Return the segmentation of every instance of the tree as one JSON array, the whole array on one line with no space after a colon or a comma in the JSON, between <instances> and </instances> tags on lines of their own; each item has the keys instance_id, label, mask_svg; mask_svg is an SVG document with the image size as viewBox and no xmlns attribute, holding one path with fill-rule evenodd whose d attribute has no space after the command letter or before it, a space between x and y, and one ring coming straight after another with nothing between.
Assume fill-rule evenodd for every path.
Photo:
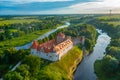
<instances>
[{"instance_id":1,"label":"tree","mask_svg":"<svg viewBox=\"0 0 120 80\"><path fill-rule=\"evenodd\" d=\"M5 36L9 39L11 39L12 38L10 30L6 29L8 30L5 30Z\"/></svg>"},{"instance_id":2,"label":"tree","mask_svg":"<svg viewBox=\"0 0 120 80\"><path fill-rule=\"evenodd\" d=\"M39 44L42 44L44 42L42 41L44 40L40 39L38 40Z\"/></svg>"},{"instance_id":3,"label":"tree","mask_svg":"<svg viewBox=\"0 0 120 80\"><path fill-rule=\"evenodd\" d=\"M18 60L17 53L16 55L17 51L15 48L8 48L10 49L5 49L3 53L5 54L4 58L6 63L11 64L12 62L12 64L17 62Z\"/></svg>"},{"instance_id":4,"label":"tree","mask_svg":"<svg viewBox=\"0 0 120 80\"><path fill-rule=\"evenodd\" d=\"M107 49L107 54L108 54L115 57L116 59L120 60L120 51L119 47L116 47L112 46Z\"/></svg>"},{"instance_id":5,"label":"tree","mask_svg":"<svg viewBox=\"0 0 120 80\"><path fill-rule=\"evenodd\" d=\"M30 70L29 70L32 75L36 75L38 72L40 68L41 62L40 58L36 56L30 55L29 55L25 57L23 61L23 63L28 65L30 68Z\"/></svg>"},{"instance_id":6,"label":"tree","mask_svg":"<svg viewBox=\"0 0 120 80\"><path fill-rule=\"evenodd\" d=\"M21 65L16 68L16 71L20 73L20 75L22 75L24 79L25 80L29 80L30 72L29 74L30 67L28 65L24 64Z\"/></svg>"},{"instance_id":7,"label":"tree","mask_svg":"<svg viewBox=\"0 0 120 80\"><path fill-rule=\"evenodd\" d=\"M8 72L3 78L5 80L23 80L23 77L20 75L21 74L15 71L10 71L12 72Z\"/></svg>"},{"instance_id":8,"label":"tree","mask_svg":"<svg viewBox=\"0 0 120 80\"><path fill-rule=\"evenodd\" d=\"M102 64L102 68L106 76L107 74L108 76L114 74L115 74L116 70L117 70L119 65L119 61L115 58L110 56L111 55L108 55L104 57L101 62Z\"/></svg>"}]
</instances>

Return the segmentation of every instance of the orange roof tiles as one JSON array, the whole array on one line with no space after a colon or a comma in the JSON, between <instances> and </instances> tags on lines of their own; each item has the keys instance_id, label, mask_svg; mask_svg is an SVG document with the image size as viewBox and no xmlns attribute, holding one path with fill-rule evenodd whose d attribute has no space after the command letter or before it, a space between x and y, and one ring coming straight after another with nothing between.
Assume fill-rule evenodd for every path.
<instances>
[{"instance_id":1,"label":"orange roof tiles","mask_svg":"<svg viewBox=\"0 0 120 80\"><path fill-rule=\"evenodd\" d=\"M59 44L55 46L55 50L58 52L66 48L73 43L72 42L72 41L68 39Z\"/></svg>"},{"instance_id":2,"label":"orange roof tiles","mask_svg":"<svg viewBox=\"0 0 120 80\"><path fill-rule=\"evenodd\" d=\"M34 49L38 47L39 44L35 41L34 41L31 47L32 48Z\"/></svg>"},{"instance_id":3,"label":"orange roof tiles","mask_svg":"<svg viewBox=\"0 0 120 80\"><path fill-rule=\"evenodd\" d=\"M65 36L62 32L61 32L56 35L62 37Z\"/></svg>"},{"instance_id":4,"label":"orange roof tiles","mask_svg":"<svg viewBox=\"0 0 120 80\"><path fill-rule=\"evenodd\" d=\"M37 51L40 51L42 48L45 53L54 52L54 51L58 53L59 55L59 52L70 46L72 43L73 42L69 39L68 39L64 41L59 44L55 45L56 43L54 38L53 40L51 40L42 44L38 44L35 40L33 43L31 47L33 49L37 49ZM58 36L66 36L62 33L59 33Z\"/></svg>"},{"instance_id":5,"label":"orange roof tiles","mask_svg":"<svg viewBox=\"0 0 120 80\"><path fill-rule=\"evenodd\" d=\"M45 52L52 52L53 51L53 47L55 43L55 40L53 40L55 39L51 40L42 44L38 44L40 45L37 47L38 52L39 51L43 48Z\"/></svg>"}]
</instances>

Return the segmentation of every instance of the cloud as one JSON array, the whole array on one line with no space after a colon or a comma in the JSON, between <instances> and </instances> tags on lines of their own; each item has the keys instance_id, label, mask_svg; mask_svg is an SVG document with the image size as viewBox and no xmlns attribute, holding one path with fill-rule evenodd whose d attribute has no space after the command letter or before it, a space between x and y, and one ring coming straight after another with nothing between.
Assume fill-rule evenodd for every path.
<instances>
[{"instance_id":1,"label":"cloud","mask_svg":"<svg viewBox=\"0 0 120 80\"><path fill-rule=\"evenodd\" d=\"M28 9L29 7L27 6L25 11L25 8L23 8L23 12L19 10L22 8L20 7L20 9L18 9L18 11L15 11L14 8L13 11L10 11L10 13L18 14L21 13L21 14L80 14L81 13L81 14L85 14L86 13L86 14L91 14L91 13L109 13L109 10L112 10L112 13L120 13L120 0L89 0L89 1L86 1L86 0L84 2L81 2L82 0L79 1L78 3L75 3L75 4L70 4L70 3L73 3L74 1L77 1L77 0L30 0L28 1L28 0L26 0L26 3L36 2L39 1L39 2L56 2L56 1L65 1L65 4L63 5L63 2L59 3L56 4L56 3L53 4L52 3L49 3L49 5L48 4L47 5L45 4L45 5L43 4L43 5L42 4L39 7L38 4L36 5L37 6L37 10L36 11L33 11L33 9L36 9L36 7L32 5L32 6L30 6L30 10L27 12ZM18 0L11 0L12 1L16 2L16 3L20 3L25 0L20 0L18 1ZM8 1L8 0L4 0L4 1ZM69 2L66 2L66 1L69 1ZM70 4L70 5L67 5L67 4ZM47 9L46 9L46 6L47 6ZM59 6L59 7L56 7L56 6ZM64 5L66 5L65 7ZM70 2L73 1L73 2ZM25 5L26 6L26 4ZM50 8L50 7L52 7ZM43 10L43 9L45 9ZM4 13L4 11L3 12ZM19 13L18 12L19 11ZM10 0L9 1L10 1ZM25 2L24 2L25 3ZM15 6L16 7L16 6ZM25 12L26 11L26 12Z\"/></svg>"},{"instance_id":2,"label":"cloud","mask_svg":"<svg viewBox=\"0 0 120 80\"><path fill-rule=\"evenodd\" d=\"M70 6L68 7L72 9L76 9L89 10L104 10L111 9L120 8L120 0L101 0L103 1L93 2L89 2L77 4Z\"/></svg>"},{"instance_id":3,"label":"cloud","mask_svg":"<svg viewBox=\"0 0 120 80\"><path fill-rule=\"evenodd\" d=\"M98 1L88 2L80 3L66 7L67 8L62 8L57 11L57 13L61 13L59 12L66 13L76 14L83 13L81 14L88 13L109 13L109 10L112 10L112 13L120 13L120 0L96 0ZM52 12L52 13L56 11L57 10L54 10L50 12Z\"/></svg>"},{"instance_id":4,"label":"cloud","mask_svg":"<svg viewBox=\"0 0 120 80\"><path fill-rule=\"evenodd\" d=\"M38 14L40 13L44 14L44 13L59 14L81 14L79 13L84 14L86 14L84 13L89 14L93 13L91 14L98 13L96 14L103 13L109 13L109 10L112 10L112 13L120 13L120 0L99 0L91 2L86 2L80 3L66 7L52 10L38 12L34 12Z\"/></svg>"},{"instance_id":5,"label":"cloud","mask_svg":"<svg viewBox=\"0 0 120 80\"><path fill-rule=\"evenodd\" d=\"M1 3L5 2L9 2L15 4L15 3L18 4L30 3L37 2L60 2L71 1L75 1L73 0L0 0Z\"/></svg>"}]
</instances>

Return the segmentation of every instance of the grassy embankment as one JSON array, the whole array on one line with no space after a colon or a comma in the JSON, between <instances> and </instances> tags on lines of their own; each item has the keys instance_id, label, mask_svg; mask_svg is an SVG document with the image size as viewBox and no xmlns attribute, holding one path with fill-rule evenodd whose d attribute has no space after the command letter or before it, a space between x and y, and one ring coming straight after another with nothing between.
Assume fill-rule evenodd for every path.
<instances>
[{"instance_id":1,"label":"grassy embankment","mask_svg":"<svg viewBox=\"0 0 120 80\"><path fill-rule=\"evenodd\" d=\"M44 75L40 75L43 76L45 76L45 74L47 78L48 76L48 79L53 80L63 80L63 78L66 80L72 80L72 76L74 71L75 71L77 66L79 62L81 62L83 54L81 49L77 46L74 46L68 53L61 58L61 60L50 64L43 67L42 70Z\"/></svg>"}]
</instances>

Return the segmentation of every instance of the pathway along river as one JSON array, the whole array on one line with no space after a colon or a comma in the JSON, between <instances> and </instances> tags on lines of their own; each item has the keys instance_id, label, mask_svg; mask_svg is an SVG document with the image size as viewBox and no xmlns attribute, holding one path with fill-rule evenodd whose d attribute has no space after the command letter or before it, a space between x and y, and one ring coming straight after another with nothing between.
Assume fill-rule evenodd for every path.
<instances>
[{"instance_id":1,"label":"pathway along river","mask_svg":"<svg viewBox=\"0 0 120 80\"><path fill-rule=\"evenodd\" d=\"M69 26L71 24L68 22L66 22L66 24L62 26L57 27L56 29L52 29L52 30L40 36L36 39L35 40L43 39L44 38L48 36L53 33L59 29L64 28ZM20 46L14 47L18 50L23 49L29 49L32 44L32 42L28 43L22 46Z\"/></svg>"},{"instance_id":2,"label":"pathway along river","mask_svg":"<svg viewBox=\"0 0 120 80\"><path fill-rule=\"evenodd\" d=\"M88 56L84 57L82 61L78 66L78 67L75 72L73 79L74 80L97 80L97 76L96 75L94 72L94 63L95 61L103 58L104 57L104 53L106 48L110 42L111 40L111 39L106 33L102 33L102 31L97 29L98 33L100 33L99 37L98 35L97 43L95 45L93 52Z\"/></svg>"}]
</instances>

